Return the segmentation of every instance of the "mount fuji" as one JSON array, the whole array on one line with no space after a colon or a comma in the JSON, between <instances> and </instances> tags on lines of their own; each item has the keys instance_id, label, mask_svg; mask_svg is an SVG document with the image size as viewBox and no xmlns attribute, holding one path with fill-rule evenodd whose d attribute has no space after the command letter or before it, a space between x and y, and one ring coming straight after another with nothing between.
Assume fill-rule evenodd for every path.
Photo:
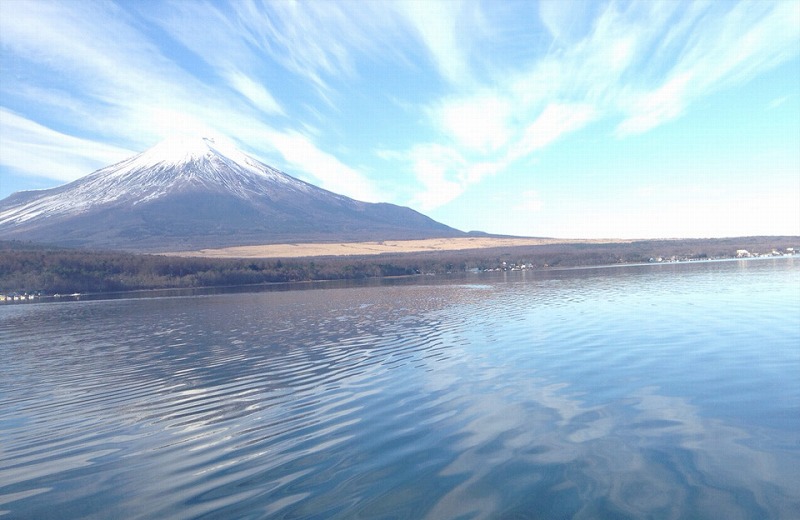
<instances>
[{"instance_id":1,"label":"mount fuji","mask_svg":"<svg viewBox=\"0 0 800 520\"><path fill-rule=\"evenodd\" d=\"M264 164L245 154L224 138L181 138L170 138L144 152L56 188L15 193L0 202L0 239L13 239L75 247L157 252L256 244L337 241L361 241L466 236L462 232L435 221L409 208L386 203L366 203L333 193L302 181Z\"/></svg>"}]
</instances>

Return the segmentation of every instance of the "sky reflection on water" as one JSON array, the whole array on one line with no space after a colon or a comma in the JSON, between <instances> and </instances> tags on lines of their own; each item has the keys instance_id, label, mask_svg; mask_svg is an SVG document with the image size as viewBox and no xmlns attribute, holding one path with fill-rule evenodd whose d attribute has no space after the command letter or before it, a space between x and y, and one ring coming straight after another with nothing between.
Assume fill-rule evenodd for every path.
<instances>
[{"instance_id":1,"label":"sky reflection on water","mask_svg":"<svg viewBox=\"0 0 800 520\"><path fill-rule=\"evenodd\" d=\"M0 343L6 363L0 383L0 511L13 518L164 518L211 517L582 518L787 518L800 509L800 347L800 267L790 260L497 275L444 283L37 305L0 308Z\"/></svg>"}]
</instances>

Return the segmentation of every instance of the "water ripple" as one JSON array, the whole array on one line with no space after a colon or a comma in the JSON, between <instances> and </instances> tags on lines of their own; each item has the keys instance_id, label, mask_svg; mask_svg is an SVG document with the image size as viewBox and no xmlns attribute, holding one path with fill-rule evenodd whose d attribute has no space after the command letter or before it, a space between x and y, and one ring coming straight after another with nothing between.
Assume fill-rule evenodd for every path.
<instances>
[{"instance_id":1,"label":"water ripple","mask_svg":"<svg viewBox=\"0 0 800 520\"><path fill-rule=\"evenodd\" d=\"M800 351L796 343L800 322L800 267L788 261L627 268L485 276L477 283L450 283L0 307L0 345L5 363L0 384L0 514L15 518L559 518L638 517L785 518L800 510L800 377Z\"/></svg>"}]
</instances>

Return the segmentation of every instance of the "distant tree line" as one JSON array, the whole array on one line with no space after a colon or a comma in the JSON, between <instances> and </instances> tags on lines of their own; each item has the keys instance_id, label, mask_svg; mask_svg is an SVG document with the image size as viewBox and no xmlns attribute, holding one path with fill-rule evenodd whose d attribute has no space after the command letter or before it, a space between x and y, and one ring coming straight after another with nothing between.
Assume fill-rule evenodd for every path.
<instances>
[{"instance_id":1,"label":"distant tree line","mask_svg":"<svg viewBox=\"0 0 800 520\"><path fill-rule=\"evenodd\" d=\"M47 294L94 293L126 291L147 289L228 286L321 280L355 279L422 274L438 274L476 270L499 269L522 264L535 269L647 262L654 257L679 257L683 259L697 259L735 256L735 250L770 251L774 248L796 247L800 245L799 237L747 237L732 239L663 241L653 240L628 243L600 244L586 243L511 247L492 249L397 254L351 257L323 257L292 259L216 259L55 248L20 242L0 242L0 292L21 291L41 291Z\"/></svg>"},{"instance_id":2,"label":"distant tree line","mask_svg":"<svg viewBox=\"0 0 800 520\"><path fill-rule=\"evenodd\" d=\"M60 249L30 249L18 247L0 249L0 291L42 291L49 294L112 292L161 288L181 288L227 286L317 280L356 279L360 278L414 274L413 268L382 262L328 260L260 260L214 259Z\"/></svg>"}]
</instances>

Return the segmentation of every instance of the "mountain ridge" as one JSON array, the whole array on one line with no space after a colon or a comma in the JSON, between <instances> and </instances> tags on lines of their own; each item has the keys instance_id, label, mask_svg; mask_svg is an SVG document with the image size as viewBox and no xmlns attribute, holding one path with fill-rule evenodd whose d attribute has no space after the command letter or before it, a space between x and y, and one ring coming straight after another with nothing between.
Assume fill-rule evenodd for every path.
<instances>
[{"instance_id":1,"label":"mountain ridge","mask_svg":"<svg viewBox=\"0 0 800 520\"><path fill-rule=\"evenodd\" d=\"M463 232L435 221L409 208L386 203L367 203L328 191L288 175L245 154L223 137L170 138L141 153L56 188L15 193L0 202L0 238L28 240L59 245L155 252L187 248L199 248L301 241L382 240L465 236Z\"/></svg>"}]
</instances>

